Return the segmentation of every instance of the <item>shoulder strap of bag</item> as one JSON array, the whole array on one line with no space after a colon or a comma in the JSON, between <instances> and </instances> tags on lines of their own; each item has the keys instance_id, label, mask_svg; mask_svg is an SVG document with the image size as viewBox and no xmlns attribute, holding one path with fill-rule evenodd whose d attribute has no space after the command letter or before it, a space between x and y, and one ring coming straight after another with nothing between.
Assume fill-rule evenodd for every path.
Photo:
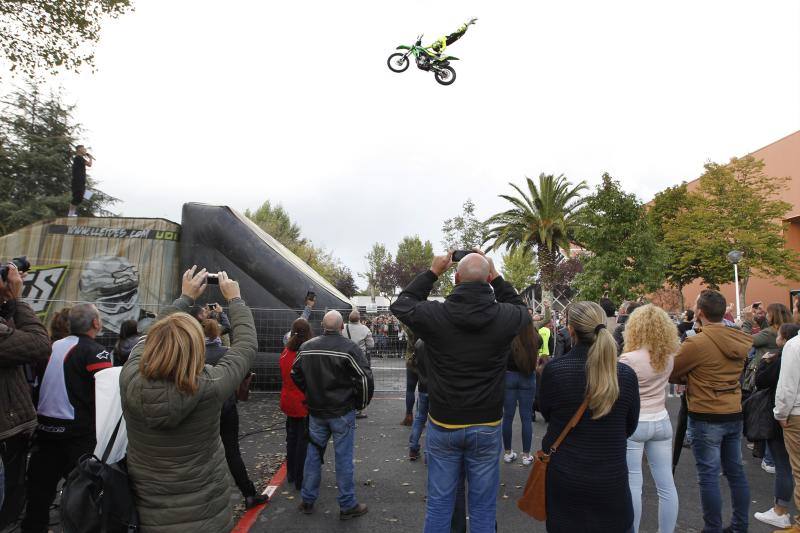
<instances>
[{"instance_id":1,"label":"shoulder strap of bag","mask_svg":"<svg viewBox=\"0 0 800 533\"><path fill-rule=\"evenodd\" d=\"M555 453L570 432L580 421L588 406L589 399L587 397L575 413L572 418L551 447L550 454Z\"/></svg>"},{"instance_id":2,"label":"shoulder strap of bag","mask_svg":"<svg viewBox=\"0 0 800 533\"><path fill-rule=\"evenodd\" d=\"M346 330L348 339L352 339L349 329L349 324L346 325Z\"/></svg>"},{"instance_id":3,"label":"shoulder strap of bag","mask_svg":"<svg viewBox=\"0 0 800 533\"><path fill-rule=\"evenodd\" d=\"M102 463L105 464L112 450L117 436L123 419L123 415L121 415L109 440L106 447L101 460Z\"/></svg>"}]
</instances>

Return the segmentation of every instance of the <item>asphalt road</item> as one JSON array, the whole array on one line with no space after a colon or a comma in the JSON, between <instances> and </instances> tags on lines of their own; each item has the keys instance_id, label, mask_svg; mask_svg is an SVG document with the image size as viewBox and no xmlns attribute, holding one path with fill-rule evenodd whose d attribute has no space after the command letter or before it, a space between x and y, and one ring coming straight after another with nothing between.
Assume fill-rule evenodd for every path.
<instances>
[{"instance_id":1,"label":"asphalt road","mask_svg":"<svg viewBox=\"0 0 800 533\"><path fill-rule=\"evenodd\" d=\"M321 495L313 515L302 515L297 510L300 500L299 493L285 485L279 488L251 531L257 532L314 533L373 533L384 532L401 533L422 531L425 510L426 466L420 461L412 463L407 460L407 444L409 429L399 424L404 414L404 401L398 393L384 393L377 396L367 411L369 418L358 422L355 453L357 494L359 501L369 506L369 514L343 523L338 520L332 446L329 446L323 471ZM515 502L521 494L529 469L518 462L510 465L502 464L497 514L498 530L502 532L545 532L544 525L533 521L516 508ZM693 459L690 450L685 450L675 477L681 504L677 531L690 533L702 531L702 514ZM752 512L765 510L772 506L774 477L760 469L760 460L752 458L749 450L744 449L745 466L750 483L752 500L750 531L755 533L770 532L775 528L759 523L752 518ZM243 454L247 462L252 464L255 455L274 457L284 449L284 434L279 428L265 433L253 435L242 440ZM657 529L657 495L648 472L645 476L643 519L640 532L655 533ZM247 427L257 427L251 421L254 412L273 421L274 399L262 398L243 408L243 434ZM540 420L534 426L534 443L539 444L545 431L545 424ZM725 503L724 517L731 516L726 480L721 478ZM678 399L669 399L668 407L674 418L678 408ZM519 420L513 436L515 448L519 446Z\"/></svg>"}]
</instances>

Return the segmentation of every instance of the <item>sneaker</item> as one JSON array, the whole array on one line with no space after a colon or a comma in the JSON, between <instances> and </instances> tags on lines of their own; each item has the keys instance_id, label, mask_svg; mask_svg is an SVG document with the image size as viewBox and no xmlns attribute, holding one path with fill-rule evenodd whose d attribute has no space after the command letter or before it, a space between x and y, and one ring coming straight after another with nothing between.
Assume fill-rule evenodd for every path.
<instances>
[{"instance_id":1,"label":"sneaker","mask_svg":"<svg viewBox=\"0 0 800 533\"><path fill-rule=\"evenodd\" d=\"M420 452L417 450L410 449L409 452L409 459L410 461L414 461L418 460L420 456Z\"/></svg>"},{"instance_id":2,"label":"sneaker","mask_svg":"<svg viewBox=\"0 0 800 533\"><path fill-rule=\"evenodd\" d=\"M775 474L776 470L774 465L768 465L763 459L761 463L761 468L765 471L770 474Z\"/></svg>"},{"instance_id":3,"label":"sneaker","mask_svg":"<svg viewBox=\"0 0 800 533\"><path fill-rule=\"evenodd\" d=\"M511 463L515 461L518 456L513 450L508 453L504 455L503 459L505 463Z\"/></svg>"},{"instance_id":4,"label":"sneaker","mask_svg":"<svg viewBox=\"0 0 800 533\"><path fill-rule=\"evenodd\" d=\"M755 446L755 443L753 442L749 442L746 444L746 448L750 450L753 450Z\"/></svg>"},{"instance_id":5,"label":"sneaker","mask_svg":"<svg viewBox=\"0 0 800 533\"><path fill-rule=\"evenodd\" d=\"M522 464L525 466L529 466L533 463L534 459L533 456L529 455L525 455L523 454L522 460Z\"/></svg>"},{"instance_id":6,"label":"sneaker","mask_svg":"<svg viewBox=\"0 0 800 533\"><path fill-rule=\"evenodd\" d=\"M360 411L359 410L356 414L356 419L364 419L368 418L368 415Z\"/></svg>"},{"instance_id":7,"label":"sneaker","mask_svg":"<svg viewBox=\"0 0 800 533\"><path fill-rule=\"evenodd\" d=\"M313 513L314 511L314 504L312 503L303 502L299 505L298 510L304 514L309 515Z\"/></svg>"},{"instance_id":8,"label":"sneaker","mask_svg":"<svg viewBox=\"0 0 800 533\"><path fill-rule=\"evenodd\" d=\"M368 512L367 504L358 504L352 508L347 510L341 511L339 516L340 520L347 520L358 517L362 516Z\"/></svg>"},{"instance_id":9,"label":"sneaker","mask_svg":"<svg viewBox=\"0 0 800 533\"><path fill-rule=\"evenodd\" d=\"M792 525L789 513L782 515L778 515L773 508L771 508L767 511L763 513L755 512L754 517L761 522L780 528L788 528Z\"/></svg>"},{"instance_id":10,"label":"sneaker","mask_svg":"<svg viewBox=\"0 0 800 533\"><path fill-rule=\"evenodd\" d=\"M407 414L401 423L401 425L406 426L412 426L413 422L413 418L411 414Z\"/></svg>"},{"instance_id":11,"label":"sneaker","mask_svg":"<svg viewBox=\"0 0 800 533\"><path fill-rule=\"evenodd\" d=\"M254 507L265 504L269 501L269 497L264 494L260 495L247 496L245 499L245 508L249 510Z\"/></svg>"}]
</instances>

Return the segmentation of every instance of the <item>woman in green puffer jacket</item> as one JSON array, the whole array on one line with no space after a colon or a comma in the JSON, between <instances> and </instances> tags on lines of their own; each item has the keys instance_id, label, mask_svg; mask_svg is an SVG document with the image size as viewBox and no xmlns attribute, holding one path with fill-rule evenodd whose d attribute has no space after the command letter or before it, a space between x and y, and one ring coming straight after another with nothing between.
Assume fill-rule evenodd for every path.
<instances>
[{"instance_id":1,"label":"woman in green puffer jacket","mask_svg":"<svg viewBox=\"0 0 800 533\"><path fill-rule=\"evenodd\" d=\"M122 403L129 441L127 463L142 532L174 533L192 531L215 533L229 532L233 526L233 516L230 504L230 478L220 435L220 414L223 403L233 394L251 367L257 347L256 336L252 314L241 298L238 285L223 272L219 273L219 287L227 301L235 342L215 366L205 365L205 350L203 333L198 322L187 313L206 287L207 275L205 268L197 273L194 266L183 275L182 294L134 348L120 375Z\"/></svg>"}]
</instances>

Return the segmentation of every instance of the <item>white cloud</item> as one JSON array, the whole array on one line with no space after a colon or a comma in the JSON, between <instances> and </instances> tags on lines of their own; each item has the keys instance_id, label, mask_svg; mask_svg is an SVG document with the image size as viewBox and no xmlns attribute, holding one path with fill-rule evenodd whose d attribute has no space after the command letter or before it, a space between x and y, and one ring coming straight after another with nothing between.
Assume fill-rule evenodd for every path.
<instances>
[{"instance_id":1,"label":"white cloud","mask_svg":"<svg viewBox=\"0 0 800 533\"><path fill-rule=\"evenodd\" d=\"M474 200L482 217L504 207L497 194L508 191L505 183L548 172L596 183L605 170L644 199L668 185L697 177L706 159L721 161L756 149L800 128L800 4L795 2L722 0L654 2L629 1L481 2L476 0L408 1L400 4L374 1L234 2L136 0L136 12L106 25L98 53L98 72L60 76L98 160L92 172L106 191L125 200L119 209L129 216L164 216L178 221L183 201L202 201L252 209L266 199L283 203L311 239L330 248L356 272L363 269L363 257L372 242L383 241L393 249L403 235L416 233L439 244L442 219L456 215L467 196ZM398 43L409 43L422 31L426 42L451 31L473 15L481 18L451 50L459 79L447 88L413 67L403 74L391 74L384 61Z\"/></svg>"}]
</instances>

